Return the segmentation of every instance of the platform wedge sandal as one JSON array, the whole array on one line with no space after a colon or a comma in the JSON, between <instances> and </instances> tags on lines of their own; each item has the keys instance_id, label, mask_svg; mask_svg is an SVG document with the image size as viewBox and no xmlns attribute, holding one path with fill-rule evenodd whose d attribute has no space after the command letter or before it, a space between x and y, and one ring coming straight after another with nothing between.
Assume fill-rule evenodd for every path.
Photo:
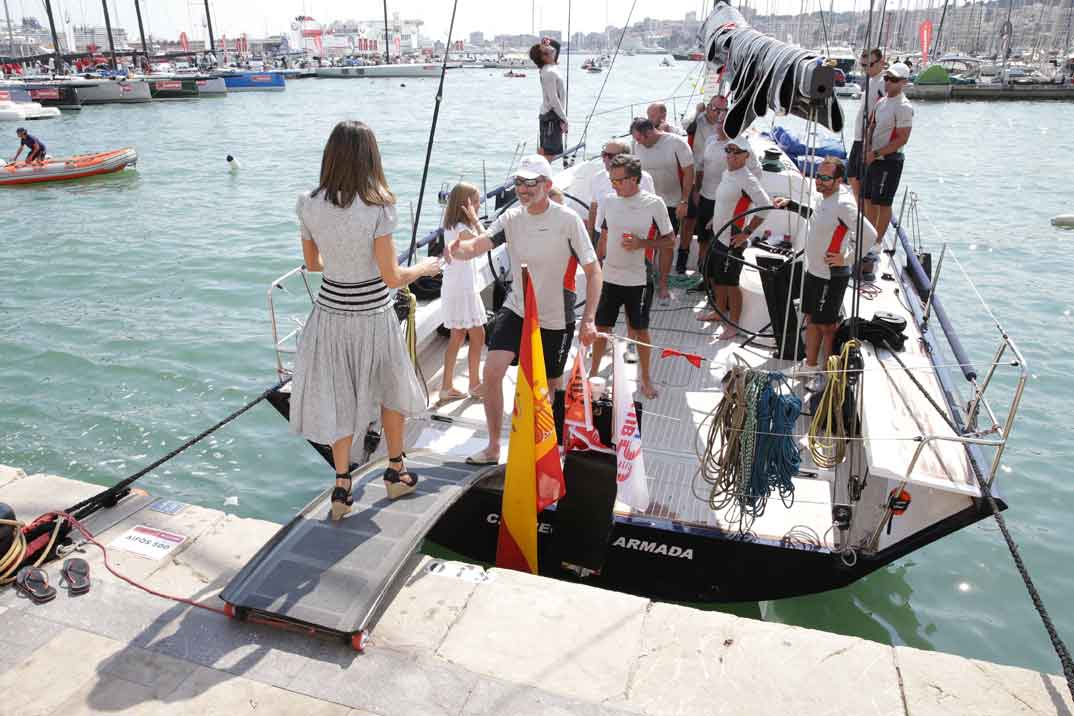
<instances>
[{"instance_id":1,"label":"platform wedge sandal","mask_svg":"<svg viewBox=\"0 0 1074 716\"><path fill-rule=\"evenodd\" d=\"M405 451L397 457L389 459L389 467L385 470L383 478L389 498L394 500L414 491L419 479L418 474L405 469L401 472L391 467L391 463L402 463L406 455Z\"/></svg>"},{"instance_id":2,"label":"platform wedge sandal","mask_svg":"<svg viewBox=\"0 0 1074 716\"><path fill-rule=\"evenodd\" d=\"M330 515L332 520L336 521L340 520L351 511L353 503L353 499L350 487L344 488L337 484L332 493L331 498L331 510ZM336 474L337 481L346 480L349 484L352 477L348 474Z\"/></svg>"}]
</instances>

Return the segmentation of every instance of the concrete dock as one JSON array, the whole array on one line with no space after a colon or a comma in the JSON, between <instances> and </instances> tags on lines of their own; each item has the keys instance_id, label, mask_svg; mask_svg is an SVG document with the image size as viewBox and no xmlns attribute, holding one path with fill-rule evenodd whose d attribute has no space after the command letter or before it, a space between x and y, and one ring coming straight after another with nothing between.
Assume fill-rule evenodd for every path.
<instances>
[{"instance_id":1,"label":"concrete dock","mask_svg":"<svg viewBox=\"0 0 1074 716\"><path fill-rule=\"evenodd\" d=\"M93 714L295 714L357 716L364 714L588 714L940 715L1074 714L1074 707L1062 677L948 655L659 603L636 597L513 572L425 558L374 629L366 651L360 654L341 643L242 622L148 594L115 578L105 569L100 550L88 544L80 554L92 564L92 590L73 598L60 583L57 562L46 569L59 594L52 602L36 606L10 588L0 590L0 715ZM221 607L217 593L280 525L140 494L113 507L109 527L96 536L106 548L140 525L186 538L159 559L109 547L109 563L121 573L153 589ZM0 501L12 505L24 521L100 492L100 486L0 466Z\"/></svg>"}]
</instances>

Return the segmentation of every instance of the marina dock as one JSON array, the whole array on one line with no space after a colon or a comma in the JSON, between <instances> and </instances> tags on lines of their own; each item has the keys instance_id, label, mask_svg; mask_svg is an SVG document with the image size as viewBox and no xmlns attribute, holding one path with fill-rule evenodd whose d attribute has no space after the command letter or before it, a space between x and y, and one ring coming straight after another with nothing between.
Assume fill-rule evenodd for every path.
<instances>
[{"instance_id":1,"label":"marina dock","mask_svg":"<svg viewBox=\"0 0 1074 716\"><path fill-rule=\"evenodd\" d=\"M36 606L10 588L0 591L0 715L123 713L139 714L240 713L279 714L703 714L1071 714L1074 708L1061 677L943 654L666 604L605 590L507 571L423 557L377 623L362 654L340 642L234 620L142 592L106 571L99 549L87 544L76 553L91 562L92 590L74 598L61 586L58 562L46 567L58 595L52 602ZM97 535L116 571L153 589L222 608L218 593L281 526L139 492L93 517ZM97 485L0 466L0 497L24 520L100 491ZM111 546L139 527L181 536L182 541L154 559Z\"/></svg>"}]
</instances>

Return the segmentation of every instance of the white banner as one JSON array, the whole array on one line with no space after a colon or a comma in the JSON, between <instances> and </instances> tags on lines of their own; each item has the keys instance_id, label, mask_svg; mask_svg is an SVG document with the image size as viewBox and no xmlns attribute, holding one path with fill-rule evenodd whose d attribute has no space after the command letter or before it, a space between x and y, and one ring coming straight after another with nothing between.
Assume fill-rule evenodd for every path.
<instances>
[{"instance_id":1,"label":"white banner","mask_svg":"<svg viewBox=\"0 0 1074 716\"><path fill-rule=\"evenodd\" d=\"M626 345L623 341L613 341L613 370L614 434L616 438L617 468L617 499L635 510L642 511L647 510L650 500L643 459L641 434L632 393L626 375L625 361L623 355Z\"/></svg>"}]
</instances>

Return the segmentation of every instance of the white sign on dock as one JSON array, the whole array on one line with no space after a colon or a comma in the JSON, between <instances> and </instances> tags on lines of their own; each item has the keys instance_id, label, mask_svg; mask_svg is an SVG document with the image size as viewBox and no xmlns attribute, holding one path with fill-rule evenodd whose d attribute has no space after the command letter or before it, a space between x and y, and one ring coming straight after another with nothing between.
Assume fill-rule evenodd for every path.
<instances>
[{"instance_id":1,"label":"white sign on dock","mask_svg":"<svg viewBox=\"0 0 1074 716\"><path fill-rule=\"evenodd\" d=\"M179 534L142 525L138 525L133 527L113 541L109 546L154 560L160 560L172 552L186 540L185 536Z\"/></svg>"}]
</instances>

